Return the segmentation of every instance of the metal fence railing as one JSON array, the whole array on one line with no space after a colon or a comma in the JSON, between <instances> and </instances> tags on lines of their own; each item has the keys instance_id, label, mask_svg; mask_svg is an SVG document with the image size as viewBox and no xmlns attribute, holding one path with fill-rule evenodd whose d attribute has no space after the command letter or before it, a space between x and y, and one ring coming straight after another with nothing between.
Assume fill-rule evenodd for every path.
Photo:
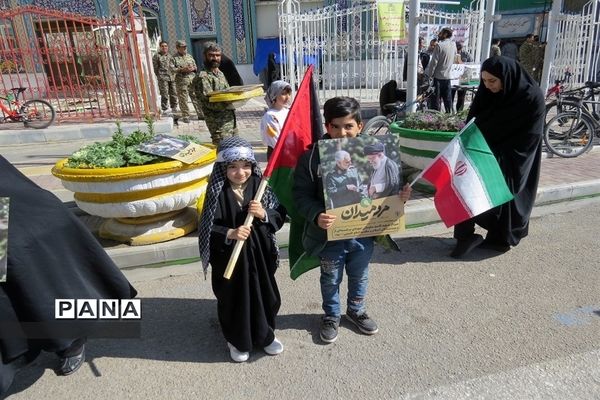
<instances>
[{"instance_id":1,"label":"metal fence railing","mask_svg":"<svg viewBox=\"0 0 600 400\"><path fill-rule=\"evenodd\" d=\"M3 94L14 87L26 87L25 98L42 98L50 101L55 106L58 121L110 119L126 117L140 118L158 115L157 93L148 40L143 17L136 17L132 11L128 15L111 18L94 18L31 6L0 10L0 89Z\"/></svg>"},{"instance_id":2,"label":"metal fence railing","mask_svg":"<svg viewBox=\"0 0 600 400\"><path fill-rule=\"evenodd\" d=\"M299 83L308 64L316 64L314 78L319 82L319 96L321 101L332 96L343 95L351 95L361 100L377 100L381 86L392 79L398 81L400 85L402 81L407 41L380 40L378 31L377 2L363 2L347 8L340 8L337 4L307 11L301 11L300 2L296 0L282 0L279 7L279 28L282 60L281 64L282 78L294 85ZM483 15L479 11L479 1L474 1L475 9L465 10L459 13L446 13L425 8L421 9L420 24L424 27L435 25L439 26L462 27L465 34L465 49L471 51L477 61L481 34L483 30Z\"/></svg>"}]
</instances>

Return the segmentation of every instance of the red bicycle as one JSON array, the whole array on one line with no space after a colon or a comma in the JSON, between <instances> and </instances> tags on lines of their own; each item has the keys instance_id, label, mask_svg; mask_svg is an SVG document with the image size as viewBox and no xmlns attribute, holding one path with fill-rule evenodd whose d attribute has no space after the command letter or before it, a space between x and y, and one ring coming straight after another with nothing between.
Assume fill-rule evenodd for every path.
<instances>
[{"instance_id":1,"label":"red bicycle","mask_svg":"<svg viewBox=\"0 0 600 400\"><path fill-rule=\"evenodd\" d=\"M56 113L52 105L47 101L39 99L34 99L26 101L22 103L19 99L20 95L28 89L20 86L19 88L12 88L6 97L0 95L0 100L5 100L8 106L2 101L0 101L0 110L3 114L0 120L1 123L10 122L23 122L25 126L37 129L42 129L51 125L55 121Z\"/></svg>"},{"instance_id":2,"label":"red bicycle","mask_svg":"<svg viewBox=\"0 0 600 400\"><path fill-rule=\"evenodd\" d=\"M570 80L573 74L569 70L565 71L563 79L559 79L555 80L554 85L547 90L546 97L546 115L545 119L546 123L557 114L564 111L568 111L574 109L585 88L585 87L578 88L567 90L570 85Z\"/></svg>"}]
</instances>

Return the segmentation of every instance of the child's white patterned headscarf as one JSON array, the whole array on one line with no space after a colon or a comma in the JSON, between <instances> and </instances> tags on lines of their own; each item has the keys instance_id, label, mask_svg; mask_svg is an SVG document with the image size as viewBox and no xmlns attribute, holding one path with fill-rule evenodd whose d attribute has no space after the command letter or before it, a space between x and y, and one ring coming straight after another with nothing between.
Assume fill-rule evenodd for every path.
<instances>
[{"instance_id":1,"label":"child's white patterned headscarf","mask_svg":"<svg viewBox=\"0 0 600 400\"><path fill-rule=\"evenodd\" d=\"M277 81L273 81L267 90L265 97L265 100L269 108L273 107L278 96L282 94L285 89L288 88L291 90L291 85L285 81L279 80L275 80Z\"/></svg>"}]
</instances>

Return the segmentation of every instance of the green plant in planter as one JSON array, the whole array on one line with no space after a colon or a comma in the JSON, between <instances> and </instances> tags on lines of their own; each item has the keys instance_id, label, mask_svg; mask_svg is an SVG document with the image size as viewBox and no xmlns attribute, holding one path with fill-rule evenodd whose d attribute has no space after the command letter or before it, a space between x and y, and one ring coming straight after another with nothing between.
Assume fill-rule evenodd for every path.
<instances>
[{"instance_id":1,"label":"green plant in planter","mask_svg":"<svg viewBox=\"0 0 600 400\"><path fill-rule=\"evenodd\" d=\"M450 113L430 112L426 111L422 112L409 113L403 121L399 122L399 126L409 129L433 131L446 132L458 132L465 126L468 110L464 110L455 114Z\"/></svg>"},{"instance_id":2,"label":"green plant in planter","mask_svg":"<svg viewBox=\"0 0 600 400\"><path fill-rule=\"evenodd\" d=\"M156 163L172 160L167 158L141 152L136 149L140 144L148 142L155 136L152 118L146 117L146 122L148 126L148 132L137 130L126 136L123 132L120 123L117 121L117 129L110 142L97 142L91 145L86 146L75 152L69 157L65 166L71 168L85 169L100 168L115 168ZM189 142L199 143L198 138L188 135L178 137Z\"/></svg>"}]
</instances>

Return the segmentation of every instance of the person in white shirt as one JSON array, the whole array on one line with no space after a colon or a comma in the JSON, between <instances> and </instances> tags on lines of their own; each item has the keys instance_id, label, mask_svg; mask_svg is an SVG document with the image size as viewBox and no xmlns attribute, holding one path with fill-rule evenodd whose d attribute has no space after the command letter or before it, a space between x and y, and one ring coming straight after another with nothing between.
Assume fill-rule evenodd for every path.
<instances>
[{"instance_id":1,"label":"person in white shirt","mask_svg":"<svg viewBox=\"0 0 600 400\"><path fill-rule=\"evenodd\" d=\"M288 114L292 90L290 84L284 81L278 80L272 82L266 92L265 100L269 108L263 116L260 125L261 136L264 144L267 148L267 159L269 159L277 142L280 133Z\"/></svg>"},{"instance_id":2,"label":"person in white shirt","mask_svg":"<svg viewBox=\"0 0 600 400\"><path fill-rule=\"evenodd\" d=\"M443 101L445 110L448 113L452 112L452 101L451 90L450 73L457 51L455 43L451 39L453 33L450 28L443 28L438 35L439 40L433 51L430 61L426 69L425 74L434 79L434 85L435 91L431 105L433 109L440 110L440 101Z\"/></svg>"}]
</instances>

